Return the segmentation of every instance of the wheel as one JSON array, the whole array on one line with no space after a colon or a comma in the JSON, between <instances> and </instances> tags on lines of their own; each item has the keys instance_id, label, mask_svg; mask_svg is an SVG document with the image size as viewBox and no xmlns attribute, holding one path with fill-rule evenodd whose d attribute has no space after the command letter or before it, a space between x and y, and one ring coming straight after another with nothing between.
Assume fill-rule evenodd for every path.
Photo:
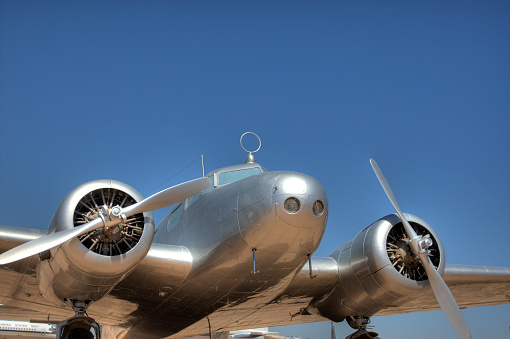
<instances>
[{"instance_id":1,"label":"wheel","mask_svg":"<svg viewBox=\"0 0 510 339\"><path fill-rule=\"evenodd\" d=\"M83 328L74 328L69 331L65 336L62 337L65 339L94 339L94 334L89 330L91 329ZM68 332L66 331L64 330L64 332Z\"/></svg>"}]
</instances>

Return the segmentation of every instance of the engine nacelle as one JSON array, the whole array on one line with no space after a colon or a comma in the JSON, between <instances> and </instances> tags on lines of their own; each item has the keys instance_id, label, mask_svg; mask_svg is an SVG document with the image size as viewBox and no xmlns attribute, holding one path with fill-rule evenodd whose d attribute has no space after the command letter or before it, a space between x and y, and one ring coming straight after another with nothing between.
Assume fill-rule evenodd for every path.
<instances>
[{"instance_id":1,"label":"engine nacelle","mask_svg":"<svg viewBox=\"0 0 510 339\"><path fill-rule=\"evenodd\" d=\"M353 239L330 254L338 263L339 282L327 299L317 304L320 314L334 321L341 321L350 316L368 317L379 311L388 307L401 305L407 299L427 291L430 287L424 268L407 250L407 238L401 221L397 215L393 214L382 218L363 230ZM424 235L429 234L434 243L429 249L431 260L441 276L444 272L445 266L443 246L436 233L425 221L420 218L409 214L404 214L418 235Z\"/></svg>"},{"instance_id":2,"label":"engine nacelle","mask_svg":"<svg viewBox=\"0 0 510 339\"><path fill-rule=\"evenodd\" d=\"M49 300L60 305L64 305L66 300L72 300L91 301L100 299L105 295L132 270L145 257L149 250L153 239L155 228L152 212L146 212L131 216L122 224L106 229L102 227L80 236L40 254L41 261L38 267L37 273L40 291ZM82 225L98 217L105 209L117 206L126 207L144 199L135 189L121 182L112 180L96 180L80 185L69 193L59 205L49 225L48 233L58 232Z\"/></svg>"}]
</instances>

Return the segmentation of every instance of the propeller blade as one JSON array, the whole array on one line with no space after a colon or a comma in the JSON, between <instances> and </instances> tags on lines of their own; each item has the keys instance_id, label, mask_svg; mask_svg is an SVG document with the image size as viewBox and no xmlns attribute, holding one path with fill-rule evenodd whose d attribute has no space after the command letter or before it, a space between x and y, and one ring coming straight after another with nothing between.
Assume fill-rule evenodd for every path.
<instances>
[{"instance_id":1,"label":"propeller blade","mask_svg":"<svg viewBox=\"0 0 510 339\"><path fill-rule=\"evenodd\" d=\"M52 248L80 235L105 226L109 227L121 223L122 219L109 220L106 216L104 223L102 218L97 218L83 225L66 230L46 235L18 246L0 255L0 265L6 264L20 260ZM122 210L126 217L136 214L169 206L175 203L183 200L206 189L210 184L209 178L199 178L168 188L153 195L145 199Z\"/></svg>"},{"instance_id":2,"label":"propeller blade","mask_svg":"<svg viewBox=\"0 0 510 339\"><path fill-rule=\"evenodd\" d=\"M426 272L434 294L440 306L457 333L462 338L471 338L470 330L452 294L432 263L426 251L421 249L418 243L418 236L407 220L402 212L394 195L388 183L381 170L374 159L370 159L371 165L380 183L402 222L410 242L410 247L414 255L418 255L423 266Z\"/></svg>"},{"instance_id":3,"label":"propeller blade","mask_svg":"<svg viewBox=\"0 0 510 339\"><path fill-rule=\"evenodd\" d=\"M103 221L99 218L97 218L84 225L71 229L49 234L20 245L0 255L0 265L8 264L28 257L37 254L61 244L75 237L103 226Z\"/></svg>"},{"instance_id":4,"label":"propeller blade","mask_svg":"<svg viewBox=\"0 0 510 339\"><path fill-rule=\"evenodd\" d=\"M471 338L471 334L468 326L451 292L442 278L437 271L427 255L424 255L422 259L422 263L426 271L430 283L437 300L441 308L457 333L460 338Z\"/></svg>"},{"instance_id":5,"label":"propeller blade","mask_svg":"<svg viewBox=\"0 0 510 339\"><path fill-rule=\"evenodd\" d=\"M198 193L206 189L210 184L210 179L206 177L202 177L170 187L151 196L135 204L129 206L123 209L124 214L128 217L140 213L158 209L172 205Z\"/></svg>"},{"instance_id":6,"label":"propeller blade","mask_svg":"<svg viewBox=\"0 0 510 339\"><path fill-rule=\"evenodd\" d=\"M370 163L382 187L401 220L403 223L404 227L409 239L414 239L417 235L416 233L407 220L404 216L392 191L385 177L379 167L377 163L374 159L370 159Z\"/></svg>"}]
</instances>

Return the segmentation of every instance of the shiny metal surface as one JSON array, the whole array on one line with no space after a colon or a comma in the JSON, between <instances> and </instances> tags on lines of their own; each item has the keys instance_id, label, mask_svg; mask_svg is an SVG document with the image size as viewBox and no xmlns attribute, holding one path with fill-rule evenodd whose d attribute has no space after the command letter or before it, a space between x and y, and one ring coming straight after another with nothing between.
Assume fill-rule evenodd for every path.
<instances>
[{"instance_id":1,"label":"shiny metal surface","mask_svg":"<svg viewBox=\"0 0 510 339\"><path fill-rule=\"evenodd\" d=\"M129 186L113 180L102 180L85 183L69 193L58 207L50 224L48 234L4 252L1 256L7 258L0 263L5 264L48 250L37 267L39 289L44 296L57 305L63 306L71 300L90 301L99 300L105 295L135 267L147 255L152 243L154 232L154 224L150 210L163 207L195 194L208 187L210 183L209 178L201 178L166 189L143 200L139 193ZM119 241L122 239L127 247L122 251L112 237ZM140 224L129 226L130 220L141 220ZM84 246L87 238L94 239L90 246ZM75 237L85 233L89 235L79 238ZM100 241L99 252L95 247ZM77 222L77 214L82 216ZM113 245L118 250L113 252ZM101 251L102 244L106 247ZM127 220L132 216L136 218ZM113 200L118 196L118 201Z\"/></svg>"},{"instance_id":2,"label":"shiny metal surface","mask_svg":"<svg viewBox=\"0 0 510 339\"><path fill-rule=\"evenodd\" d=\"M509 304L508 292L510 289L510 268L460 265L446 265L443 278L454 296L460 308L468 307L504 304ZM415 312L419 312L425 310L440 310L438 303L433 299L432 290L420 296L411 299L407 302L397 306L378 311L375 315L388 315Z\"/></svg>"},{"instance_id":3,"label":"shiny metal surface","mask_svg":"<svg viewBox=\"0 0 510 339\"><path fill-rule=\"evenodd\" d=\"M128 217L135 214L154 210L169 206L200 192L207 188L210 184L210 180L207 178L199 178L170 187L152 195L133 205L126 207L121 213L125 214Z\"/></svg>"},{"instance_id":4,"label":"shiny metal surface","mask_svg":"<svg viewBox=\"0 0 510 339\"><path fill-rule=\"evenodd\" d=\"M415 232L400 209L396 199L387 181L378 165L374 159L370 159L370 163L384 190L391 203L395 209L404 226L406 233L408 237L407 244L411 249L413 254L418 258L425 270L431 287L437 300L448 319L460 337L465 339L471 338L471 334L467 324L452 294L432 263L429 254L428 247L432 246L433 242L430 238L424 238Z\"/></svg>"},{"instance_id":5,"label":"shiny metal surface","mask_svg":"<svg viewBox=\"0 0 510 339\"><path fill-rule=\"evenodd\" d=\"M259 151L261 147L261 140L258 135L252 132L247 132L243 133L240 139L240 144L242 149L246 152L252 154L250 153L255 153ZM259 143L259 145L257 149L253 151L246 150L246 148L244 147L242 142L244 137L249 134L252 135L256 137Z\"/></svg>"},{"instance_id":6,"label":"shiny metal surface","mask_svg":"<svg viewBox=\"0 0 510 339\"><path fill-rule=\"evenodd\" d=\"M89 251L77 238L41 257L33 256L0 267L0 312L0 318L13 314L20 320L49 318L59 322L74 315L63 298L98 298L87 310L88 315L103 325L103 335L113 338L182 338L207 333L210 325L213 332L225 332L231 330L329 320L339 321L348 316L369 316L438 309L437 303L430 301L431 291L428 282L410 279L395 269L387 251L389 229L401 222L397 215L386 216L360 232L355 238L339 248L326 258L310 257L317 248L324 233L329 211L328 201L324 188L317 180L307 175L293 172L268 172L254 161L245 164L225 167L209 173L215 185L194 197L177 204L159 225L152 241L139 246L143 255L130 258L126 252L120 261ZM440 240L432 228L420 218L406 214L406 219L428 229L437 243L440 254L438 269L461 307L507 303L510 286L510 269L446 265ZM75 206L81 198L91 190L112 185L141 201L142 197L127 185L107 180L84 184L69 194L60 205L50 224L50 232L57 232L74 227L72 220ZM45 232L0 226L0 253L41 235ZM225 185L219 185L219 174L239 170L260 168L262 172ZM289 198L299 199L300 209L292 213L285 210L284 203ZM143 213L147 230L153 228L152 213ZM317 212L317 200L325 205L322 213Z\"/></svg>"},{"instance_id":7,"label":"shiny metal surface","mask_svg":"<svg viewBox=\"0 0 510 339\"><path fill-rule=\"evenodd\" d=\"M29 243L23 244L0 255L0 265L10 263L53 248L71 239L103 227L104 231L101 237L96 239L90 248L91 252L98 241L105 237L110 238L115 234L119 235L124 232L120 229L129 224L127 218L139 214L171 205L197 193L203 190L209 186L210 182L209 178L200 178L171 187L157 193L147 198L128 206L122 207L125 200L119 205L112 206L114 197L118 189L113 189L113 194L110 202L106 205L104 194L102 195L103 205L99 206L93 197L92 201L95 206L90 206L81 200L78 202L92 213L90 218L82 212L78 211L77 203L72 211L73 216L79 213L84 217L83 224L79 225L74 224L73 228L51 233ZM113 253L114 249L118 250L116 254L123 254L128 248L130 249L135 245L124 242L128 247L124 251L119 248L117 243L115 243L116 248L112 248L112 244L109 240L105 245L109 246L109 253ZM92 193L99 190L88 191L88 195L92 197ZM120 189L119 194L126 195ZM133 240L133 235L127 235ZM131 201L133 197L127 196L130 200ZM137 238L136 243L142 240ZM144 241L148 244L150 241ZM104 241L99 245L102 246ZM79 239L83 242L83 238ZM140 214L140 219L143 218Z\"/></svg>"},{"instance_id":8,"label":"shiny metal surface","mask_svg":"<svg viewBox=\"0 0 510 339\"><path fill-rule=\"evenodd\" d=\"M399 305L415 295L419 295L429 290L430 286L428 281L417 281L404 276L393 266L388 256L386 246L390 229L401 222L397 215L393 214L381 219L363 230L351 241L340 247L330 255L337 260L339 271L339 283L328 298L318 305L320 313L330 319L337 321L341 321L349 315L364 316L369 316L382 309ZM416 223L426 228L438 242L440 261L438 270L442 275L445 267L443 246L434 230L422 219L409 214L405 214L407 219L411 222Z\"/></svg>"},{"instance_id":9,"label":"shiny metal surface","mask_svg":"<svg viewBox=\"0 0 510 339\"><path fill-rule=\"evenodd\" d=\"M126 278L119 286L119 288L142 292L148 288L141 289L142 286L146 287L149 286L153 295L159 299L162 300L180 286L190 273L192 265L192 256L188 249L182 246L174 246L154 243L146 256L136 268L136 272Z\"/></svg>"},{"instance_id":10,"label":"shiny metal surface","mask_svg":"<svg viewBox=\"0 0 510 339\"><path fill-rule=\"evenodd\" d=\"M327 212L327 198L321 184L314 179L303 174L287 172L265 172L202 193L201 198L182 212L179 223L167 233L164 219L156 234L155 242L170 242L187 247L193 258L192 269L184 284L154 309L153 304L141 305L140 313L150 312L151 316L145 317L131 328L126 338L145 333L157 323L160 331L156 336L161 336L184 329L214 311L223 312L240 307L250 309L249 304L262 305L275 299L290 283L294 274L298 272L308 259L307 255L316 250L324 231ZM283 200L297 193L303 202L300 212L284 220L279 214L286 213L283 209ZM319 198L326 204L326 212L318 218L312 212L313 203ZM291 186L282 184L291 179L305 184L306 188L296 192ZM256 265L258 273L253 275L253 249L256 249Z\"/></svg>"},{"instance_id":11,"label":"shiny metal surface","mask_svg":"<svg viewBox=\"0 0 510 339\"><path fill-rule=\"evenodd\" d=\"M142 235L137 245L122 255L103 255L90 251L77 237L57 247L51 248L49 258L40 262L37 268L37 273L39 288L42 294L56 305L66 306L66 300L99 300L111 290L131 270L144 258L149 250L154 235L154 225L152 212L146 212L142 215L145 219ZM118 181L108 180L99 180L86 183L77 187L67 195L57 209L49 225L49 233L75 229L74 220L74 211L80 200L92 191L104 188L117 190L133 197L135 201L143 201L142 196L131 187Z\"/></svg>"},{"instance_id":12,"label":"shiny metal surface","mask_svg":"<svg viewBox=\"0 0 510 339\"><path fill-rule=\"evenodd\" d=\"M35 229L29 229L17 227L1 226L0 231L0 251L4 252L29 241L34 240L46 234L46 231Z\"/></svg>"}]
</instances>

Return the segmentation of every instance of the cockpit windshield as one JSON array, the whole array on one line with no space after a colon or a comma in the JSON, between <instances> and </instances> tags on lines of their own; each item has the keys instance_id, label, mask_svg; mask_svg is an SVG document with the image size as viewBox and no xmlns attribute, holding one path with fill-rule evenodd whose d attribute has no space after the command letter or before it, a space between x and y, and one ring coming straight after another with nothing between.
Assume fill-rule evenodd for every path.
<instances>
[{"instance_id":1,"label":"cockpit windshield","mask_svg":"<svg viewBox=\"0 0 510 339\"><path fill-rule=\"evenodd\" d=\"M218 176L218 184L219 186L231 183L245 178L253 175L261 173L263 171L258 167L252 167L252 168L237 170L226 172L220 173Z\"/></svg>"},{"instance_id":2,"label":"cockpit windshield","mask_svg":"<svg viewBox=\"0 0 510 339\"><path fill-rule=\"evenodd\" d=\"M191 206L198 198L202 193L208 191L214 187L229 184L259 173L266 172L266 170L260 167L250 167L252 168L247 168L236 170L221 172L207 177L211 180L211 185L203 191L189 198L188 199L187 207ZM214 184L217 179L217 185Z\"/></svg>"}]
</instances>

